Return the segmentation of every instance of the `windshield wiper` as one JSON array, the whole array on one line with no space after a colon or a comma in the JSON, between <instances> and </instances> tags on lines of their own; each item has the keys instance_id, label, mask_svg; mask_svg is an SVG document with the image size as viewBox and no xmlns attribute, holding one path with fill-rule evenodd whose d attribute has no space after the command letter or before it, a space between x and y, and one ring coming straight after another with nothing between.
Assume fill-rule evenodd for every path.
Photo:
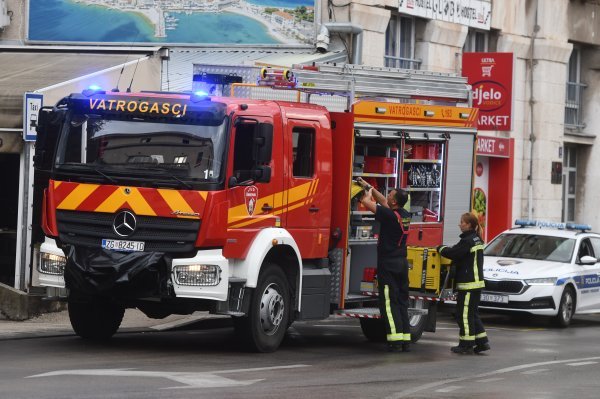
<instances>
[{"instance_id":1,"label":"windshield wiper","mask_svg":"<svg viewBox=\"0 0 600 399\"><path fill-rule=\"evenodd\" d=\"M178 177L170 172L166 169L161 168L157 167L152 167L154 168L145 168L142 170L147 171L155 171L167 176L177 181L182 184L185 188L192 190L193 186Z\"/></svg>"},{"instance_id":2,"label":"windshield wiper","mask_svg":"<svg viewBox=\"0 0 600 399\"><path fill-rule=\"evenodd\" d=\"M59 169L63 168L80 170L85 171L92 171L96 172L96 174L100 175L110 182L114 184L118 184L118 181L114 178L101 171L100 171L98 167L94 167L88 164L74 164L76 163L70 164L66 163L61 165L60 165Z\"/></svg>"}]
</instances>

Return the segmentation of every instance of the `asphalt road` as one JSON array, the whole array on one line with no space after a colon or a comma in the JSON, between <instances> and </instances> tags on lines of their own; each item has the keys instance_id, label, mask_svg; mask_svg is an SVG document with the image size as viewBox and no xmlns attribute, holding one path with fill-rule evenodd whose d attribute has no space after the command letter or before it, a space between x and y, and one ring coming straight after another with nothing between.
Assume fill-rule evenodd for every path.
<instances>
[{"instance_id":1,"label":"asphalt road","mask_svg":"<svg viewBox=\"0 0 600 399\"><path fill-rule=\"evenodd\" d=\"M600 316L578 317L569 329L557 329L542 320L528 318L517 320L504 316L486 314L483 318L491 340L492 350L483 355L455 355L448 349L457 342L458 329L447 312L439 316L437 333L426 333L410 353L387 353L381 345L367 342L362 334L357 320L340 318L308 323L294 323L280 350L271 354L258 354L241 351L226 320L203 320L189 330L154 332L120 332L107 344L93 344L72 336L0 340L0 399L33 398L37 399L98 398L140 399L165 398L328 398L466 398L505 399L600 398Z\"/></svg>"}]
</instances>

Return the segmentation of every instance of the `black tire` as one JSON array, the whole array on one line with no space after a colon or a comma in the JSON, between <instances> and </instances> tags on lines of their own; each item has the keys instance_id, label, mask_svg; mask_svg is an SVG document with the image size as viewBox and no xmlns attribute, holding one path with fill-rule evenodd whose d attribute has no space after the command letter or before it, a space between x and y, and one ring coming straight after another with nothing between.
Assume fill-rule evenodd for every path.
<instances>
[{"instance_id":1,"label":"black tire","mask_svg":"<svg viewBox=\"0 0 600 399\"><path fill-rule=\"evenodd\" d=\"M107 301L97 300L85 300L77 299L73 300L69 299L68 311L71 324L73 329L78 336L85 339L101 341L106 340L113 336L118 329L122 321L125 311L124 307Z\"/></svg>"},{"instance_id":2,"label":"black tire","mask_svg":"<svg viewBox=\"0 0 600 399\"><path fill-rule=\"evenodd\" d=\"M560 327L565 328L569 326L576 309L576 302L575 293L572 287L566 286L561 297L561 298L558 310L558 314L554 317L555 324Z\"/></svg>"},{"instance_id":3,"label":"black tire","mask_svg":"<svg viewBox=\"0 0 600 399\"><path fill-rule=\"evenodd\" d=\"M362 331L364 335L369 341L378 343L386 341L386 334L384 322L384 318L374 319L364 318L360 318L360 324Z\"/></svg>"},{"instance_id":4,"label":"black tire","mask_svg":"<svg viewBox=\"0 0 600 399\"><path fill-rule=\"evenodd\" d=\"M264 353L273 352L280 346L289 325L291 307L290 300L289 287L284 272L276 265L270 264L265 266L261 272L250 302L250 308L247 316L234 318L234 326L238 339L251 351Z\"/></svg>"},{"instance_id":5,"label":"black tire","mask_svg":"<svg viewBox=\"0 0 600 399\"><path fill-rule=\"evenodd\" d=\"M428 314L422 315L414 315L410 318L409 316L411 337L411 342L417 342L421 337L423 333L427 323ZM428 309L430 304L426 300L420 299L409 299L409 308L424 309Z\"/></svg>"}]
</instances>

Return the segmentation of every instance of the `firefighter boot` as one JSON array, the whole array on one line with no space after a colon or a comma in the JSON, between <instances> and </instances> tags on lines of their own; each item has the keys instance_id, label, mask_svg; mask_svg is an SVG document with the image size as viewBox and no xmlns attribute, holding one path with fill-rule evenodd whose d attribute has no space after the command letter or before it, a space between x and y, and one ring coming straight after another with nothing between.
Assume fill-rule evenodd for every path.
<instances>
[{"instance_id":1,"label":"firefighter boot","mask_svg":"<svg viewBox=\"0 0 600 399\"><path fill-rule=\"evenodd\" d=\"M472 347L459 345L451 348L451 350L453 353L460 354L467 354L472 352Z\"/></svg>"},{"instance_id":2,"label":"firefighter boot","mask_svg":"<svg viewBox=\"0 0 600 399\"><path fill-rule=\"evenodd\" d=\"M399 352L403 351L403 345L398 342L388 342L387 345L387 351L390 352Z\"/></svg>"},{"instance_id":3,"label":"firefighter boot","mask_svg":"<svg viewBox=\"0 0 600 399\"><path fill-rule=\"evenodd\" d=\"M485 343L481 344L477 344L475 348L474 347L474 352L477 354L491 349L489 343Z\"/></svg>"},{"instance_id":4,"label":"firefighter boot","mask_svg":"<svg viewBox=\"0 0 600 399\"><path fill-rule=\"evenodd\" d=\"M410 343L406 342L402 344L402 352L410 352Z\"/></svg>"}]
</instances>

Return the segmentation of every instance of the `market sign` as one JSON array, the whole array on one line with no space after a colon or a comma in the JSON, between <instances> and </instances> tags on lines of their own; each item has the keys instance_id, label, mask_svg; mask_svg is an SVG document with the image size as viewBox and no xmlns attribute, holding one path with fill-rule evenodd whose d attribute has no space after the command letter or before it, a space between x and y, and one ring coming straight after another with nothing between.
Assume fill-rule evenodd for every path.
<instances>
[{"instance_id":1,"label":"market sign","mask_svg":"<svg viewBox=\"0 0 600 399\"><path fill-rule=\"evenodd\" d=\"M478 135L477 140L477 149L476 151L477 155L487 156L508 158L510 155L509 139L505 138L494 137L490 137Z\"/></svg>"},{"instance_id":2,"label":"market sign","mask_svg":"<svg viewBox=\"0 0 600 399\"><path fill-rule=\"evenodd\" d=\"M491 16L491 2L488 0L400 0L398 10L402 13L418 17L449 22L484 30L490 30Z\"/></svg>"},{"instance_id":3,"label":"market sign","mask_svg":"<svg viewBox=\"0 0 600 399\"><path fill-rule=\"evenodd\" d=\"M513 53L463 53L462 74L466 77L473 90L473 102L472 106L479 109L478 124L478 130L489 130L508 131L512 129L512 98L513 76Z\"/></svg>"}]
</instances>

